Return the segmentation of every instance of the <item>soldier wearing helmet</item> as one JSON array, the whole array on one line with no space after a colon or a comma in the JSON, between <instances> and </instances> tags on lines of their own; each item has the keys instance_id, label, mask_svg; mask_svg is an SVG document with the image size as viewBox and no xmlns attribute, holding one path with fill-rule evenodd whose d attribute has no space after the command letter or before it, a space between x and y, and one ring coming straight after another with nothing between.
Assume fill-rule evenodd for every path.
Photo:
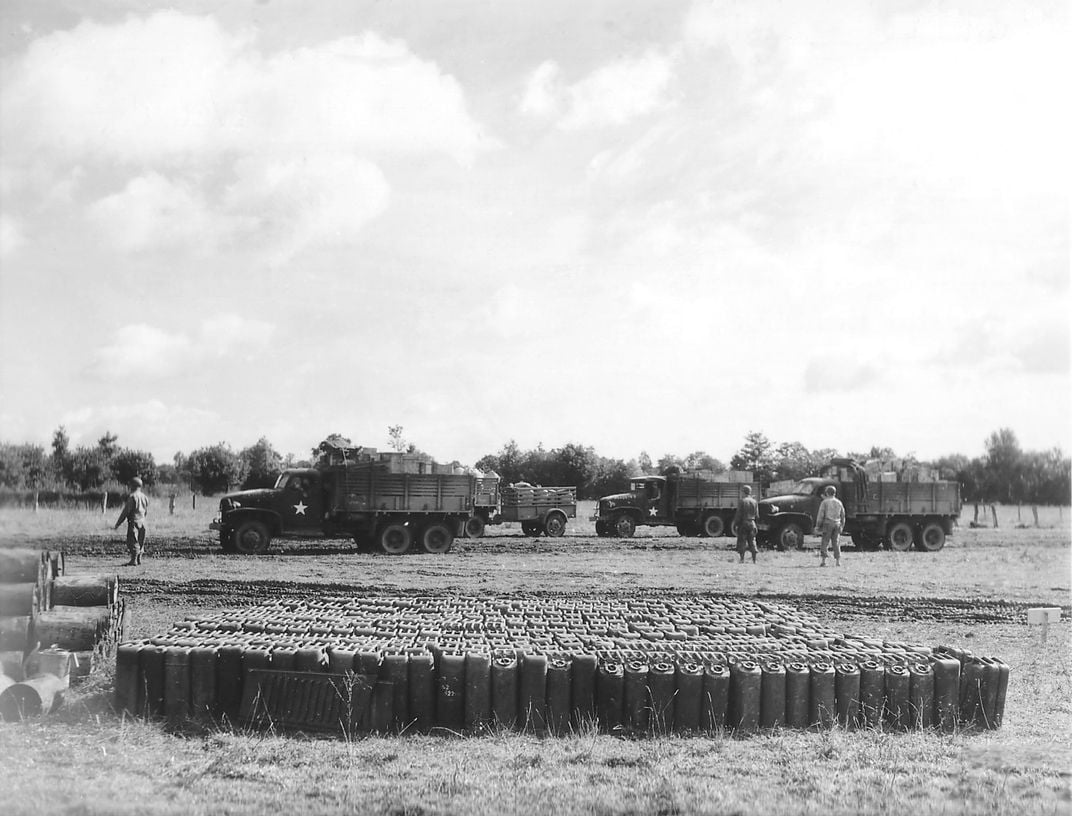
<instances>
[{"instance_id":1,"label":"soldier wearing helmet","mask_svg":"<svg viewBox=\"0 0 1072 816\"><path fill-rule=\"evenodd\" d=\"M129 483L131 490L127 497L122 511L113 528L118 529L123 522L127 521L127 533L126 542L130 559L124 566L131 566L140 565L145 544L146 534L145 520L149 503L148 497L141 490L143 483L140 477L134 476Z\"/></svg>"}]
</instances>

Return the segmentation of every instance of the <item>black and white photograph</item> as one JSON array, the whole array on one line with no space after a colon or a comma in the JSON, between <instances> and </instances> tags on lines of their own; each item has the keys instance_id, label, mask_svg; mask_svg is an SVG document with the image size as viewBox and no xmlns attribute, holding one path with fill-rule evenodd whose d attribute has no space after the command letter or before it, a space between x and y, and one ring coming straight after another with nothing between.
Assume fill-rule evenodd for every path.
<instances>
[{"instance_id":1,"label":"black and white photograph","mask_svg":"<svg viewBox=\"0 0 1072 816\"><path fill-rule=\"evenodd\" d=\"M307 813L419 815L1072 814L1072 150L1070 4L1046 0L0 0L0 810L5 816Z\"/></svg>"}]
</instances>

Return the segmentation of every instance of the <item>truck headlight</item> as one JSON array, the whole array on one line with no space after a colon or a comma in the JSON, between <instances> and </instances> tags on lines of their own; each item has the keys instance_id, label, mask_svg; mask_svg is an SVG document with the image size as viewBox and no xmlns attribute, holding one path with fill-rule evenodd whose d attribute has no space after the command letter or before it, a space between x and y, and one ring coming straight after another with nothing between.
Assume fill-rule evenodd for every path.
<instances>
[{"instance_id":1,"label":"truck headlight","mask_svg":"<svg viewBox=\"0 0 1072 816\"><path fill-rule=\"evenodd\" d=\"M780 512L779 507L776 505L771 505L770 508L771 514L776 514Z\"/></svg>"}]
</instances>

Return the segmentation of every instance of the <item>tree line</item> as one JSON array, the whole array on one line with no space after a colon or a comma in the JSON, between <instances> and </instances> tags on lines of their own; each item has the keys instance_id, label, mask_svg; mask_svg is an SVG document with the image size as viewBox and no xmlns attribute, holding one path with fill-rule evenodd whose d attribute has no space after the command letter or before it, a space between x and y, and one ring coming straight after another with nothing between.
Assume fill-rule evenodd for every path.
<instances>
[{"instance_id":1,"label":"tree line","mask_svg":"<svg viewBox=\"0 0 1072 816\"><path fill-rule=\"evenodd\" d=\"M314 448L306 460L279 453L265 436L249 447L236 450L224 442L175 455L171 463L157 464L149 452L119 446L117 436L107 431L95 445L72 447L64 426L53 433L51 450L39 445L0 442L0 487L10 490L95 490L110 484L126 485L135 474L151 489L185 488L209 496L232 490L272 486L283 469L309 465L319 452ZM899 457L891 448L875 446L865 451L840 452L833 448L809 449L798 442L772 443L762 432L750 431L728 462L729 469L750 471L761 485L813 476L832 458L843 456L862 462L875 459L933 468L941 479L960 482L964 501L1064 505L1072 499L1072 460L1056 447L1046 451L1023 451L1013 430L1004 427L986 437L983 454L973 458L953 453L925 463L909 453ZM722 461L700 449L684 455L666 453L655 460L645 451L627 460L602 456L593 447L573 442L547 450L542 444L525 451L512 439L496 452L484 455L474 465L481 472L495 471L505 483L577 486L579 498L590 499L628 489L630 477L667 473L672 468L721 472L728 468ZM402 426L388 427L388 446L399 452L422 453L402 436Z\"/></svg>"}]
</instances>

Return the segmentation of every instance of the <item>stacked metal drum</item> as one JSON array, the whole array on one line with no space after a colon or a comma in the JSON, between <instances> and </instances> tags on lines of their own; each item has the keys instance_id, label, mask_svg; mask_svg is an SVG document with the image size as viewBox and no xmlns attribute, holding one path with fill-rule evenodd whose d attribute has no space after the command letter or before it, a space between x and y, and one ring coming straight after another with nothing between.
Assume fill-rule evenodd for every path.
<instances>
[{"instance_id":1,"label":"stacked metal drum","mask_svg":"<svg viewBox=\"0 0 1072 816\"><path fill-rule=\"evenodd\" d=\"M1002 661L946 646L930 647L838 633L788 605L706 596L662 598L549 596L516 598L377 596L315 600L280 600L252 608L188 618L160 637L121 644L117 652L116 693L118 707L134 715L223 718L301 728L382 732L446 730L475 734L491 726L555 734L598 728L606 732L648 734L747 731L774 728L996 728L1001 724L1010 669Z\"/></svg>"}]
</instances>

